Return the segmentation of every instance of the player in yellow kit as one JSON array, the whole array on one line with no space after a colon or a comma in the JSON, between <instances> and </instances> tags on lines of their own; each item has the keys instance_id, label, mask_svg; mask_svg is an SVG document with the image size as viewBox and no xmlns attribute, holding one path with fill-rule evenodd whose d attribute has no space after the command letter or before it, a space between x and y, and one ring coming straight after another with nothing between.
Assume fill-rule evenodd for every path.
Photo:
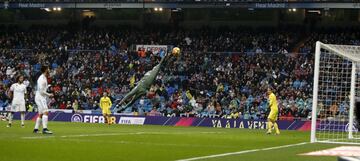
<instances>
[{"instance_id":1,"label":"player in yellow kit","mask_svg":"<svg viewBox=\"0 0 360 161\"><path fill-rule=\"evenodd\" d=\"M278 115L278 107L276 97L274 93L273 92L272 88L269 87L267 90L268 98L269 96L269 100L270 114L269 112L268 119L267 134L271 134L272 130L272 128L273 126L275 130L275 134L280 134L280 129L279 131L278 124L276 122Z\"/></svg>"},{"instance_id":2,"label":"player in yellow kit","mask_svg":"<svg viewBox=\"0 0 360 161\"><path fill-rule=\"evenodd\" d=\"M105 123L108 123L109 125L111 124L110 117L111 113L110 109L112 105L112 103L110 99L107 95L107 92L105 92L104 91L103 96L100 100L100 108L102 109L102 113L105 119Z\"/></svg>"}]
</instances>

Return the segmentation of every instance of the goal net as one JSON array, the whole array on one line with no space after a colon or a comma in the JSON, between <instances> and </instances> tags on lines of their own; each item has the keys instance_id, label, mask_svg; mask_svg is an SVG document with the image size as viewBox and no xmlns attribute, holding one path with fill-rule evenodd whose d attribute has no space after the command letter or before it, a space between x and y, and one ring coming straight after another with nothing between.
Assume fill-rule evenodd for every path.
<instances>
[{"instance_id":1,"label":"goal net","mask_svg":"<svg viewBox=\"0 0 360 161\"><path fill-rule=\"evenodd\" d=\"M360 96L360 46L325 44L320 42L316 42L313 95L312 119L311 136L311 142L339 143L360 144L360 135L358 122L356 116L356 112L360 110L356 108L356 102Z\"/></svg>"}]
</instances>

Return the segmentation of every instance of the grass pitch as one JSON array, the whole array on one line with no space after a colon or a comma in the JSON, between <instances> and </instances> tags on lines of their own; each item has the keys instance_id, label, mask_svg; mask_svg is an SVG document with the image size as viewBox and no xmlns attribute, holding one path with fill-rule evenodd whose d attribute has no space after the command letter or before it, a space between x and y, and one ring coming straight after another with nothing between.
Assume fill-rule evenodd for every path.
<instances>
[{"instance_id":1,"label":"grass pitch","mask_svg":"<svg viewBox=\"0 0 360 161\"><path fill-rule=\"evenodd\" d=\"M139 161L143 160L164 161L171 161L227 153L257 149L261 149L305 142L309 141L310 132L288 131L282 131L281 135L266 135L264 130L232 129L193 127L145 126L109 125L101 124L75 123L63 122L49 122L49 129L55 133L53 135L33 134L32 130L35 122L29 121L26 122L25 128L20 128L19 121L16 121L11 128L6 128L6 122L0 122L0 161L102 161ZM302 161L306 160L321 161L336 161L337 157L324 157L302 156L297 154L339 146L332 144L312 144L308 143L303 145L256 151L239 154L202 159L214 161L227 160L232 161L236 160L247 161L272 160L275 161Z\"/></svg>"}]
</instances>

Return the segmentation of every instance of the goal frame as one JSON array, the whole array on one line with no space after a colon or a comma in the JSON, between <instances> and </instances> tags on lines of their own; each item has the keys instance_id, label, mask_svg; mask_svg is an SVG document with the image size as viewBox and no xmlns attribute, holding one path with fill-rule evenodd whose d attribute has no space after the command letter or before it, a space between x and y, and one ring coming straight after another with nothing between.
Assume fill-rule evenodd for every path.
<instances>
[{"instance_id":1,"label":"goal frame","mask_svg":"<svg viewBox=\"0 0 360 161\"><path fill-rule=\"evenodd\" d=\"M320 63L321 49L325 49L339 56L349 60L352 62L351 80L350 87L350 98L349 121L348 139L353 139L353 132L352 128L354 123L354 118L355 98L356 76L356 64L360 61L360 57L357 57L353 55L347 55L343 53L344 51L339 50L331 46L328 46L332 44L325 44L317 40L316 45L315 55L314 72L313 93L312 111L311 130L311 135L310 142L312 143L316 142L335 143L339 143L341 142L323 141L317 141L316 137L316 133L317 127L316 129L317 117L317 112L318 101L319 77ZM360 144L358 143L346 142L342 142L340 143L351 144ZM353 47L355 46L347 45L342 45L340 46L349 47Z\"/></svg>"}]
</instances>

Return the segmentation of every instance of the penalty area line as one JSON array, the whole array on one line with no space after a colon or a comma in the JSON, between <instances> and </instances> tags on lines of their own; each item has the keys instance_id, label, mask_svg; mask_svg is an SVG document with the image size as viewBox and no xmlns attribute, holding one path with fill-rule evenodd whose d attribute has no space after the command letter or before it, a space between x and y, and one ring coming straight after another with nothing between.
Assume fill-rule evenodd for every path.
<instances>
[{"instance_id":1,"label":"penalty area line","mask_svg":"<svg viewBox=\"0 0 360 161\"><path fill-rule=\"evenodd\" d=\"M308 144L310 142L303 142L301 143L291 144L279 146L272 147L266 148L261 148L257 149L247 150L242 151L234 152L219 154L204 156L197 157L184 159L176 160L177 161L187 161L200 160L212 158L222 157L234 155L249 153L255 152L264 151L272 150L285 148L297 146Z\"/></svg>"}]
</instances>

